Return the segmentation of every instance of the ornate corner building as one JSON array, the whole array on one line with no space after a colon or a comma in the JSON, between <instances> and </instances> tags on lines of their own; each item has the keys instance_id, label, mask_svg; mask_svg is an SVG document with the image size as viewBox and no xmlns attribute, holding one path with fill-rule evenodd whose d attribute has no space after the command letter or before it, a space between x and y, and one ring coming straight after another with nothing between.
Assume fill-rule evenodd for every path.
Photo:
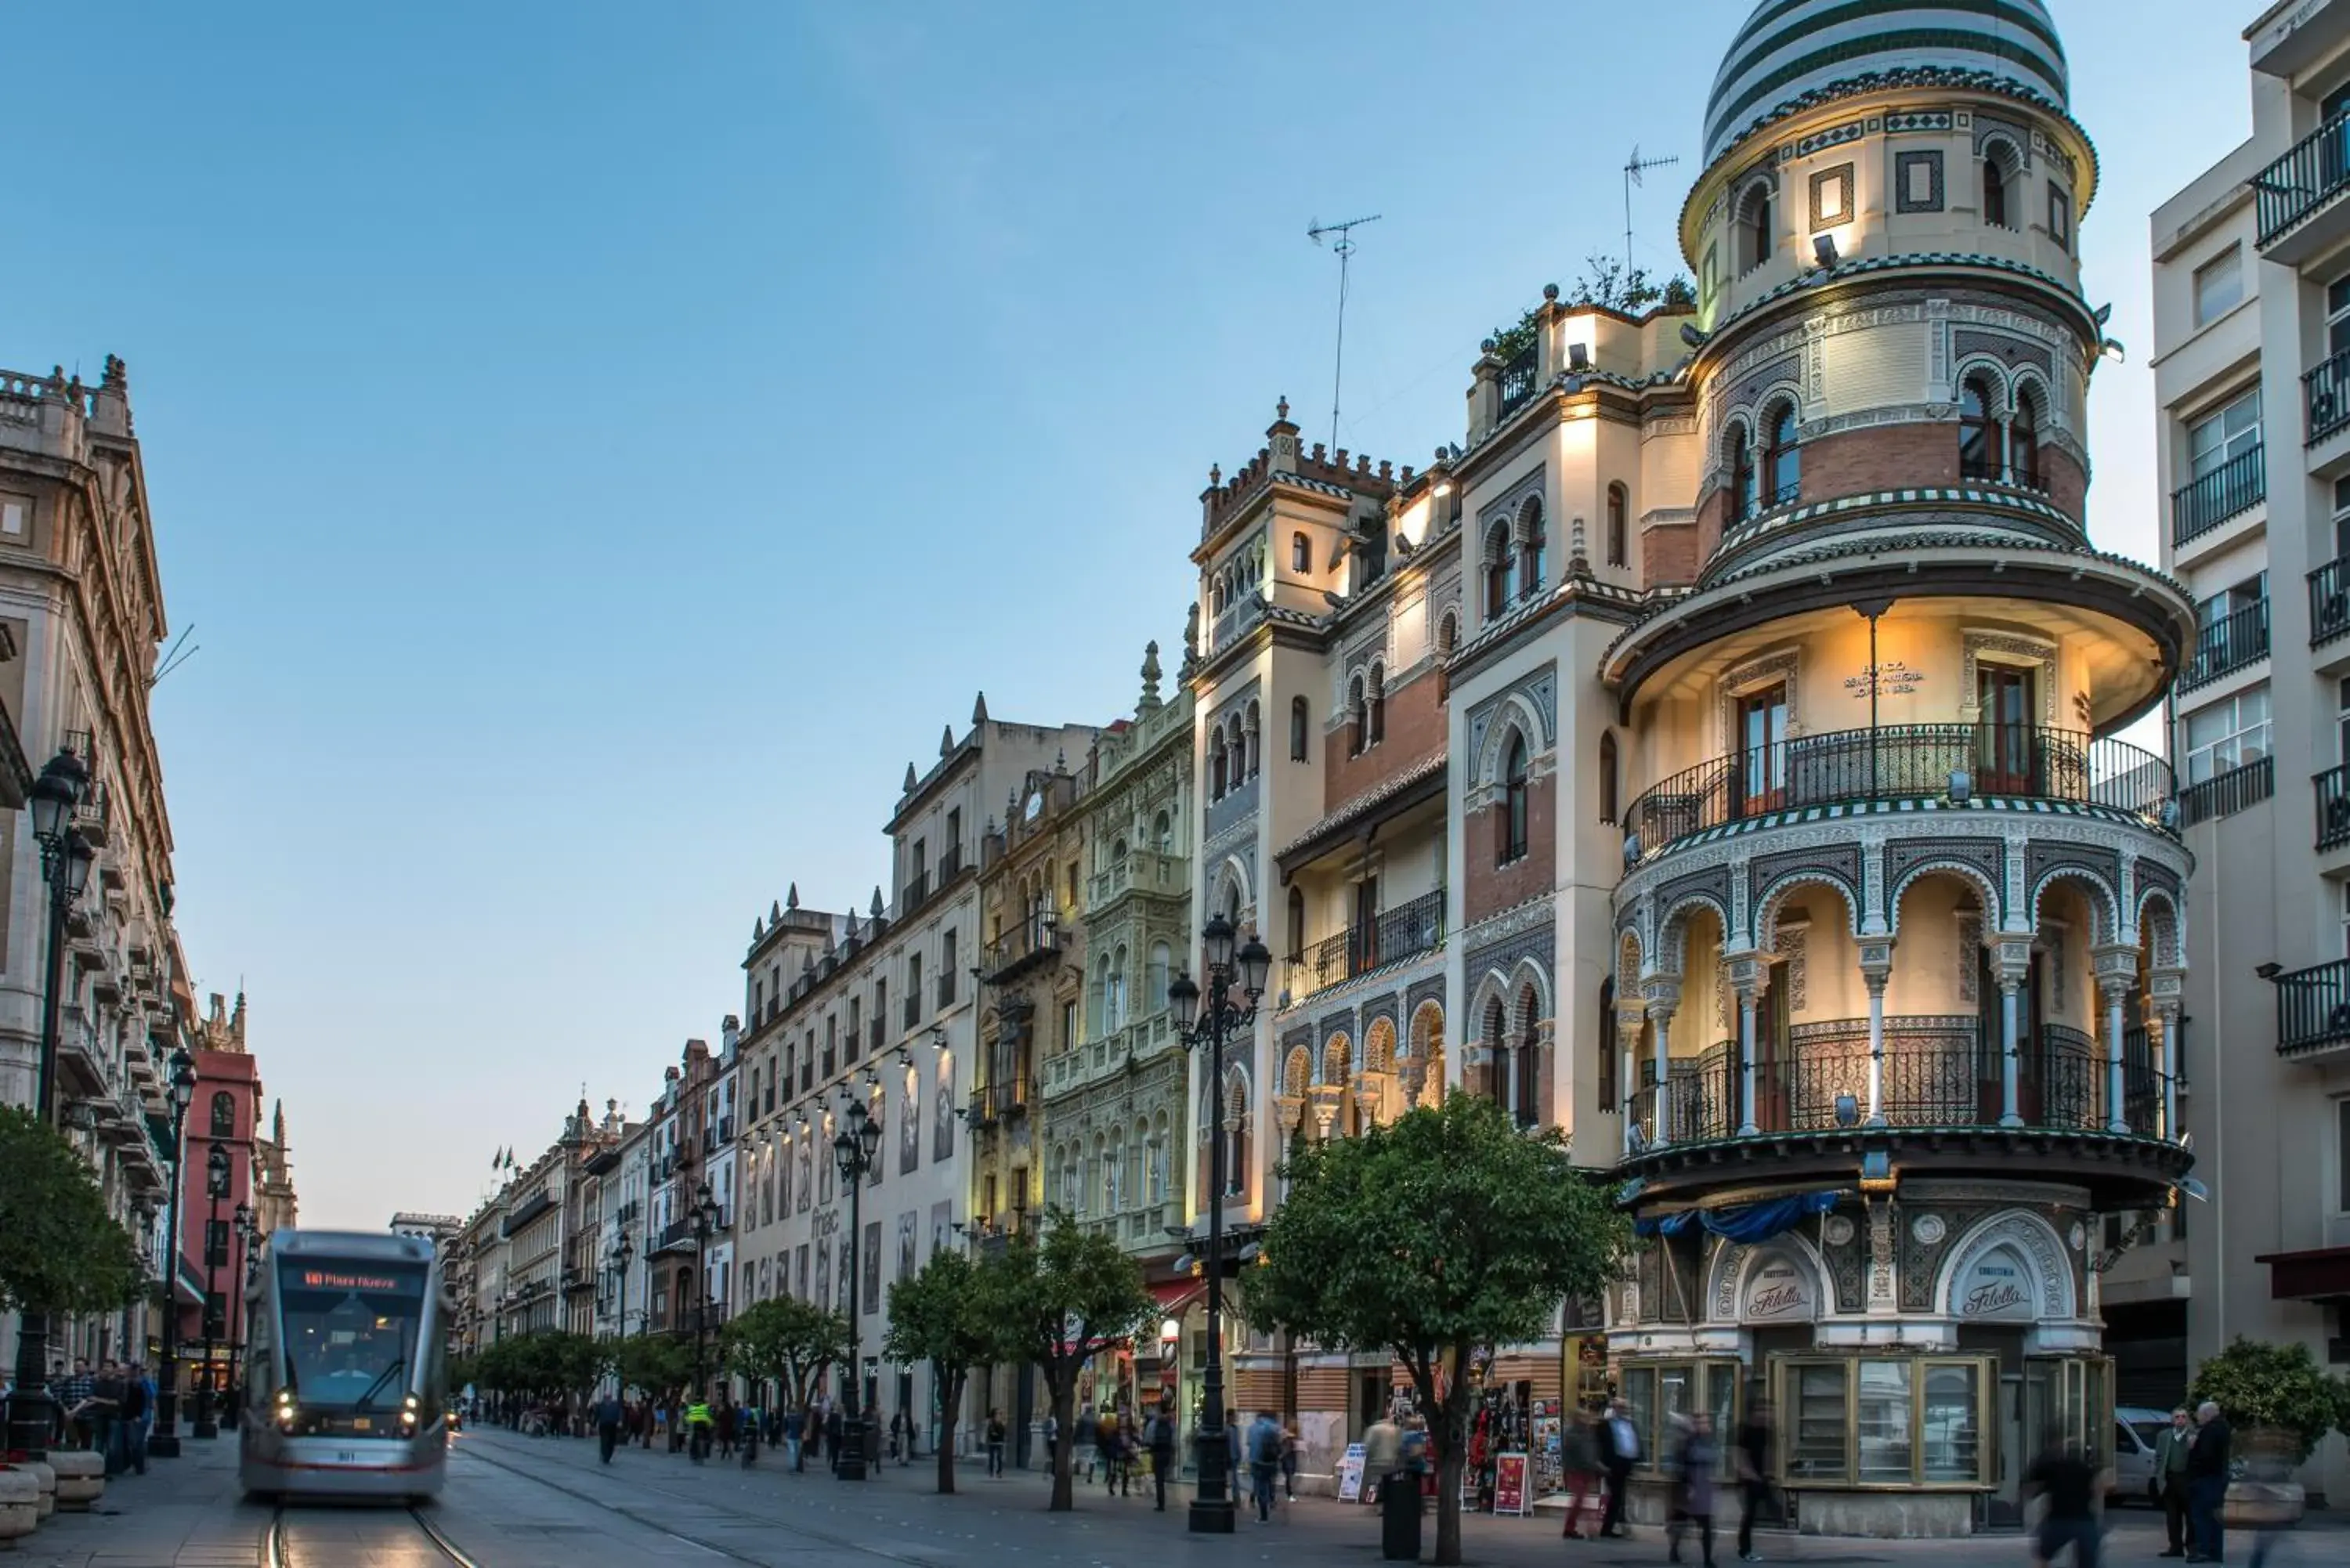
<instances>
[{"instance_id":1,"label":"ornate corner building","mask_svg":"<svg viewBox=\"0 0 2350 1568\"><path fill-rule=\"evenodd\" d=\"M1951 1535L2019 1521L2022 1466L2051 1425L2102 1446L2113 1394L2097 1294L2102 1271L2177 1199L2192 1161L2178 1136L2177 1053L2189 870L2168 763L2116 735L2155 709L2196 643L2196 610L2176 583L2086 537L2085 406L2105 318L2081 293L2078 237L2097 178L2095 149L2067 112L2064 49L2039 0L1973 10L1773 0L1732 38L1705 111L1705 160L1679 224L1695 289L1637 314L1548 296L1473 367L1465 437L1418 473L1305 445L1283 408L1259 455L1204 495L1191 682L1198 711L1197 897L1266 935L1281 978L1222 1084L1191 1086L1236 1138L1228 1212L1242 1243L1277 1201L1280 1153L1451 1091L1490 1095L1618 1184L1642 1233L1635 1268L1605 1302L1569 1303L1552 1341L1503 1352L1488 1386L1517 1408L1612 1382L1659 1453L1677 1412L1777 1405L1783 1479L1804 1531ZM1235 1329L1238 1398L1295 1409L1317 1470L1384 1406L1389 1369L1275 1345ZM1665 1486L1653 1471L1638 1506L1660 1518Z\"/></svg>"}]
</instances>

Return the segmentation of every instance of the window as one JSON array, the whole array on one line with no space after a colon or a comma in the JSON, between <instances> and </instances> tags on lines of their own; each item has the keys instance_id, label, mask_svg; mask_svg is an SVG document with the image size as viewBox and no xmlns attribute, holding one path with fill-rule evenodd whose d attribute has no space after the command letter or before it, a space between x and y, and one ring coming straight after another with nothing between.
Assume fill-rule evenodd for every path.
<instances>
[{"instance_id":1,"label":"window","mask_svg":"<svg viewBox=\"0 0 2350 1568\"><path fill-rule=\"evenodd\" d=\"M1293 886L1288 891L1286 898L1286 943L1284 955L1289 961L1297 962L1302 957L1305 944L1305 906L1302 890Z\"/></svg>"},{"instance_id":2,"label":"window","mask_svg":"<svg viewBox=\"0 0 2350 1568\"><path fill-rule=\"evenodd\" d=\"M1737 223L1738 237L1739 272L1742 274L1769 260L1774 247L1774 234L1772 191L1766 182L1759 182L1751 187L1742 200Z\"/></svg>"},{"instance_id":3,"label":"window","mask_svg":"<svg viewBox=\"0 0 2350 1568\"><path fill-rule=\"evenodd\" d=\"M1598 754L1599 781L1598 779L1599 821L1613 825L1618 817L1618 787L1617 744L1611 731L1602 734Z\"/></svg>"},{"instance_id":4,"label":"window","mask_svg":"<svg viewBox=\"0 0 2350 1568\"><path fill-rule=\"evenodd\" d=\"M922 978L922 958L920 952L909 953L908 963L907 1000L910 1008L918 1007Z\"/></svg>"},{"instance_id":5,"label":"window","mask_svg":"<svg viewBox=\"0 0 2350 1568\"><path fill-rule=\"evenodd\" d=\"M943 931L941 937L941 961L939 978L940 1002L942 1006L954 1001L958 952L958 931L951 928Z\"/></svg>"},{"instance_id":6,"label":"window","mask_svg":"<svg viewBox=\"0 0 2350 1568\"><path fill-rule=\"evenodd\" d=\"M1301 695L1293 698L1290 711L1290 756L1293 761L1303 762L1309 760L1309 709L1306 698Z\"/></svg>"},{"instance_id":7,"label":"window","mask_svg":"<svg viewBox=\"0 0 2350 1568\"><path fill-rule=\"evenodd\" d=\"M2237 458L2259 448L2262 443L2262 416L2260 390L2257 386L2188 427L2188 442L2192 479L2201 479Z\"/></svg>"},{"instance_id":8,"label":"window","mask_svg":"<svg viewBox=\"0 0 2350 1568\"><path fill-rule=\"evenodd\" d=\"M1755 476L1752 449L1745 425L1733 424L1729 434L1726 459L1729 474L1730 493L1727 521L1731 524L1744 522L1753 512Z\"/></svg>"},{"instance_id":9,"label":"window","mask_svg":"<svg viewBox=\"0 0 2350 1568\"><path fill-rule=\"evenodd\" d=\"M1458 617L1452 609L1447 608L1440 621L1437 633L1437 649L1440 657L1448 657L1454 651L1458 642Z\"/></svg>"},{"instance_id":10,"label":"window","mask_svg":"<svg viewBox=\"0 0 2350 1568\"><path fill-rule=\"evenodd\" d=\"M1960 435L1960 470L1961 478L1994 482L2002 478L2001 433L1993 410L1994 396L1989 377L1979 373L1966 376L1961 384Z\"/></svg>"},{"instance_id":11,"label":"window","mask_svg":"<svg viewBox=\"0 0 2350 1568\"><path fill-rule=\"evenodd\" d=\"M1534 597L1544 586L1546 576L1546 524L1539 500L1530 496L1521 509L1518 520L1520 556L1520 592L1526 597Z\"/></svg>"},{"instance_id":12,"label":"window","mask_svg":"<svg viewBox=\"0 0 2350 1568\"><path fill-rule=\"evenodd\" d=\"M1786 765L1787 688L1783 684L1775 684L1740 698L1737 708L1740 745L1736 797L1742 813L1764 812L1777 809L1784 788Z\"/></svg>"},{"instance_id":13,"label":"window","mask_svg":"<svg viewBox=\"0 0 2350 1568\"><path fill-rule=\"evenodd\" d=\"M1147 1012L1154 1012L1166 1004L1167 993L1171 979L1171 948L1163 940L1153 943L1149 950L1146 973L1146 990L1142 1002Z\"/></svg>"},{"instance_id":14,"label":"window","mask_svg":"<svg viewBox=\"0 0 2350 1568\"><path fill-rule=\"evenodd\" d=\"M1252 779L1262 772L1261 706L1254 699L1247 706L1243 722L1242 740L1246 763L1246 775Z\"/></svg>"},{"instance_id":15,"label":"window","mask_svg":"<svg viewBox=\"0 0 2350 1568\"><path fill-rule=\"evenodd\" d=\"M960 807L948 809L945 819L946 826L945 838L947 846L946 855L951 859L959 853L962 842L962 823Z\"/></svg>"},{"instance_id":16,"label":"window","mask_svg":"<svg viewBox=\"0 0 2350 1568\"><path fill-rule=\"evenodd\" d=\"M1219 727L1213 733L1209 753L1209 793L1211 801L1220 800L1227 792L1227 768L1228 761L1222 732Z\"/></svg>"},{"instance_id":17,"label":"window","mask_svg":"<svg viewBox=\"0 0 2350 1568\"><path fill-rule=\"evenodd\" d=\"M27 533L31 510L30 502L23 496L0 496L0 535L19 538L24 537Z\"/></svg>"},{"instance_id":18,"label":"window","mask_svg":"<svg viewBox=\"0 0 2350 1568\"><path fill-rule=\"evenodd\" d=\"M1981 208L1983 223L1991 226L2012 229L2014 225L2011 214L2011 173L2001 150L1995 149L1985 154L1981 168Z\"/></svg>"},{"instance_id":19,"label":"window","mask_svg":"<svg viewBox=\"0 0 2350 1568\"><path fill-rule=\"evenodd\" d=\"M1292 545L1292 569L1298 574L1309 574L1312 568L1312 554L1310 538L1303 531L1293 534Z\"/></svg>"},{"instance_id":20,"label":"window","mask_svg":"<svg viewBox=\"0 0 2350 1568\"><path fill-rule=\"evenodd\" d=\"M1374 666L1367 674L1367 737L1369 744L1375 745L1381 742L1384 737L1384 673L1381 668Z\"/></svg>"},{"instance_id":21,"label":"window","mask_svg":"<svg viewBox=\"0 0 2350 1568\"><path fill-rule=\"evenodd\" d=\"M1800 450L1797 440L1795 409L1792 402L1782 401L1768 419L1764 462L1769 485L1769 504L1775 507L1793 504L1800 496Z\"/></svg>"},{"instance_id":22,"label":"window","mask_svg":"<svg viewBox=\"0 0 2350 1568\"><path fill-rule=\"evenodd\" d=\"M2047 187L2047 224L2049 234L2060 247L2069 248L2072 205L2069 192L2052 181Z\"/></svg>"},{"instance_id":23,"label":"window","mask_svg":"<svg viewBox=\"0 0 2350 1568\"><path fill-rule=\"evenodd\" d=\"M1499 618L1507 609L1516 594L1514 563L1507 523L1496 522L1488 531L1485 543L1485 614L1488 620Z\"/></svg>"},{"instance_id":24,"label":"window","mask_svg":"<svg viewBox=\"0 0 2350 1568\"><path fill-rule=\"evenodd\" d=\"M1804 1365L1793 1369L1793 1438L1786 1461L1786 1473L1790 1480L1822 1480L1846 1479L1846 1366L1836 1365Z\"/></svg>"},{"instance_id":25,"label":"window","mask_svg":"<svg viewBox=\"0 0 2350 1568\"><path fill-rule=\"evenodd\" d=\"M2266 687L2245 691L2228 700L2188 714L2184 722L2187 782L2191 785L2262 760L2270 751L2270 702Z\"/></svg>"},{"instance_id":26,"label":"window","mask_svg":"<svg viewBox=\"0 0 2350 1568\"><path fill-rule=\"evenodd\" d=\"M2350 1215L2350 1096L2335 1101L2336 1116L2337 1211Z\"/></svg>"},{"instance_id":27,"label":"window","mask_svg":"<svg viewBox=\"0 0 2350 1568\"><path fill-rule=\"evenodd\" d=\"M2038 413L2035 396L2028 390L2019 389L2009 430L2009 450L2010 483L2025 488L2041 489L2045 487L2038 465Z\"/></svg>"},{"instance_id":28,"label":"window","mask_svg":"<svg viewBox=\"0 0 2350 1568\"><path fill-rule=\"evenodd\" d=\"M2211 322L2241 303L2244 296L2241 247L2233 245L2196 269L2193 275L2194 325L2200 327Z\"/></svg>"},{"instance_id":29,"label":"window","mask_svg":"<svg viewBox=\"0 0 2350 1568\"><path fill-rule=\"evenodd\" d=\"M1527 807L1529 759L1524 734L1513 729L1505 756L1503 774L1503 803L1499 863L1506 865L1524 857L1528 851Z\"/></svg>"},{"instance_id":30,"label":"window","mask_svg":"<svg viewBox=\"0 0 2350 1568\"><path fill-rule=\"evenodd\" d=\"M236 1136L236 1127L234 1096L228 1091L223 1090L213 1093L209 1104L210 1136L216 1137L233 1137Z\"/></svg>"},{"instance_id":31,"label":"window","mask_svg":"<svg viewBox=\"0 0 2350 1568\"><path fill-rule=\"evenodd\" d=\"M207 1219L205 1222L204 1261L207 1267L214 1268L225 1266L229 1262L228 1241L230 1227L225 1220Z\"/></svg>"},{"instance_id":32,"label":"window","mask_svg":"<svg viewBox=\"0 0 2350 1568\"><path fill-rule=\"evenodd\" d=\"M1910 1443L1910 1364L1905 1361L1864 1361L1857 1364L1855 1416L1857 1480L1866 1483L1908 1483L1913 1469Z\"/></svg>"},{"instance_id":33,"label":"window","mask_svg":"<svg viewBox=\"0 0 2350 1568\"><path fill-rule=\"evenodd\" d=\"M1348 689L1349 738L1348 752L1349 756L1358 756L1367 749L1367 709L1364 679L1358 675L1351 679Z\"/></svg>"},{"instance_id":34,"label":"window","mask_svg":"<svg viewBox=\"0 0 2350 1568\"><path fill-rule=\"evenodd\" d=\"M1981 1368L1973 1365L1928 1365L1924 1367L1919 1438L1921 1448L1920 1479L1929 1483L1962 1483L1974 1481L1982 1471L1978 1390Z\"/></svg>"},{"instance_id":35,"label":"window","mask_svg":"<svg viewBox=\"0 0 2350 1568\"><path fill-rule=\"evenodd\" d=\"M1619 1030L1616 1015L1616 981L1612 975L1603 980L1599 992L1598 1028L1595 1037L1600 1044L1597 1064L1597 1110L1613 1115L1621 1111L1618 1085Z\"/></svg>"},{"instance_id":36,"label":"window","mask_svg":"<svg viewBox=\"0 0 2350 1568\"><path fill-rule=\"evenodd\" d=\"M1061 1049L1066 1050L1075 1047L1078 1041L1078 1003L1075 999L1064 1001L1061 1009L1061 1031L1058 1043Z\"/></svg>"},{"instance_id":37,"label":"window","mask_svg":"<svg viewBox=\"0 0 2350 1568\"><path fill-rule=\"evenodd\" d=\"M1610 483L1607 494L1606 526L1606 564L1611 566L1622 566L1627 564L1627 494L1621 483Z\"/></svg>"}]
</instances>

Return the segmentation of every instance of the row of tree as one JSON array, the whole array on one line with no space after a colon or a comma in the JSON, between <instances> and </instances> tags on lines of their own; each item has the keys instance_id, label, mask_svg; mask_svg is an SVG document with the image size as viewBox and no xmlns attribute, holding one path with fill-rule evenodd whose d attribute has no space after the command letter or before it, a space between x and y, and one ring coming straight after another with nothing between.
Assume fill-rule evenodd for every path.
<instances>
[{"instance_id":1,"label":"row of tree","mask_svg":"<svg viewBox=\"0 0 2350 1568\"><path fill-rule=\"evenodd\" d=\"M109 1211L93 1169L65 1137L25 1108L0 1106L0 1307L60 1315L108 1312L133 1303L148 1290L148 1272L136 1239Z\"/></svg>"}]
</instances>

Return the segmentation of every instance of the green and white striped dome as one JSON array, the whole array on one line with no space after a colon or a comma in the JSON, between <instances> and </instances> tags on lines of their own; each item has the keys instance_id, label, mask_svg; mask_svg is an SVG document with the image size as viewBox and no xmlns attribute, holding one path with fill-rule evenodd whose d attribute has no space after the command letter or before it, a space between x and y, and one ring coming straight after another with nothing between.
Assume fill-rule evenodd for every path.
<instances>
[{"instance_id":1,"label":"green and white striped dome","mask_svg":"<svg viewBox=\"0 0 2350 1568\"><path fill-rule=\"evenodd\" d=\"M1725 55L1708 101L1704 131L1705 161L1710 165L1748 129L1805 96L1856 78L1919 69L1982 73L2012 81L2063 108L2067 99L2067 70L2064 51L2044 0L1760 0Z\"/></svg>"}]
</instances>

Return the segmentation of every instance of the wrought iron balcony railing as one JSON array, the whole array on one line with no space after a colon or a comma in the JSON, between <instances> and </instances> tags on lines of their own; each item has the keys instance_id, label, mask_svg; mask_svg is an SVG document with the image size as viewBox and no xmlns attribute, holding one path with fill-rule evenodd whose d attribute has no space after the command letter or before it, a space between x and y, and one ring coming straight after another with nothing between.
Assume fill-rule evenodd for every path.
<instances>
[{"instance_id":1,"label":"wrought iron balcony railing","mask_svg":"<svg viewBox=\"0 0 2350 1568\"><path fill-rule=\"evenodd\" d=\"M2244 452L2171 493L2174 545L2181 545L2227 522L2264 500L2266 473L2264 442L2257 442Z\"/></svg>"},{"instance_id":2,"label":"wrought iron balcony railing","mask_svg":"<svg viewBox=\"0 0 2350 1568\"><path fill-rule=\"evenodd\" d=\"M2253 178L2258 229L2257 244L2264 248L2350 188L2350 110L2334 115Z\"/></svg>"},{"instance_id":3,"label":"wrought iron balcony railing","mask_svg":"<svg viewBox=\"0 0 2350 1568\"><path fill-rule=\"evenodd\" d=\"M1505 363L1500 379L1501 413L1505 417L1532 399L1536 389L1538 371L1537 348L1530 345Z\"/></svg>"},{"instance_id":4,"label":"wrought iron balcony railing","mask_svg":"<svg viewBox=\"0 0 2350 1568\"><path fill-rule=\"evenodd\" d=\"M2316 774L2314 779L2316 824L2315 848L2323 850L2350 844L2350 764L2343 764Z\"/></svg>"},{"instance_id":5,"label":"wrought iron balcony railing","mask_svg":"<svg viewBox=\"0 0 2350 1568\"><path fill-rule=\"evenodd\" d=\"M1440 888L1379 913L1367 924L1353 926L1290 957L1284 981L1292 1002L1361 974L1433 950L1443 940L1446 891Z\"/></svg>"},{"instance_id":6,"label":"wrought iron balcony railing","mask_svg":"<svg viewBox=\"0 0 2350 1568\"><path fill-rule=\"evenodd\" d=\"M2312 647L2320 646L2350 632L2350 556L2320 566L2308 575Z\"/></svg>"},{"instance_id":7,"label":"wrought iron balcony railing","mask_svg":"<svg viewBox=\"0 0 2350 1568\"><path fill-rule=\"evenodd\" d=\"M1891 726L1810 735L1714 759L1659 782L1634 801L1623 820L1641 856L1650 856L1691 835L1775 812L1875 800L1999 797L2056 800L2095 805L2162 822L2175 784L2165 760L2126 742L2078 732L2025 726L1953 723Z\"/></svg>"},{"instance_id":8,"label":"wrought iron balcony railing","mask_svg":"<svg viewBox=\"0 0 2350 1568\"><path fill-rule=\"evenodd\" d=\"M2271 650L2269 601L2265 597L2235 609L2199 628L2196 647L2182 667L2177 680L2178 691L2189 691L2269 656Z\"/></svg>"},{"instance_id":9,"label":"wrought iron balcony railing","mask_svg":"<svg viewBox=\"0 0 2350 1568\"><path fill-rule=\"evenodd\" d=\"M2266 756L2185 787L2178 795L2178 820L2181 827L2240 812L2274 794L2274 758Z\"/></svg>"},{"instance_id":10,"label":"wrought iron balcony railing","mask_svg":"<svg viewBox=\"0 0 2350 1568\"><path fill-rule=\"evenodd\" d=\"M2278 1006L2278 1054L2289 1057L2310 1054L2331 1048L2350 1048L2350 960L2340 960L2275 976Z\"/></svg>"},{"instance_id":11,"label":"wrought iron balcony railing","mask_svg":"<svg viewBox=\"0 0 2350 1568\"><path fill-rule=\"evenodd\" d=\"M2305 444L2314 445L2350 424L2350 348L2332 355L2303 376L2305 420Z\"/></svg>"}]
</instances>

